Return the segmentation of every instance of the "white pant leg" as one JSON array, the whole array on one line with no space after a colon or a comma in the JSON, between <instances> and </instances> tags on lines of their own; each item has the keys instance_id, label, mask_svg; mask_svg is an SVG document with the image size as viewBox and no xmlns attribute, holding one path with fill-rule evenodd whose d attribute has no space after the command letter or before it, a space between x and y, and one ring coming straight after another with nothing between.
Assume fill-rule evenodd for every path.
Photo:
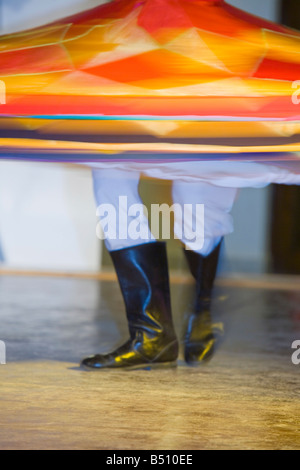
<instances>
[{"instance_id":1,"label":"white pant leg","mask_svg":"<svg viewBox=\"0 0 300 470\"><path fill-rule=\"evenodd\" d=\"M140 173L132 170L126 171L122 169L115 169L94 169L92 173L93 175L94 192L97 205L97 214L99 217L99 223L105 238L105 245L109 251L113 251L155 241L155 239L150 231L148 220L143 211L143 204L139 194L139 187ZM98 235L101 232L97 230Z\"/></svg>"},{"instance_id":2,"label":"white pant leg","mask_svg":"<svg viewBox=\"0 0 300 470\"><path fill-rule=\"evenodd\" d=\"M163 163L159 163L150 165L142 171L148 176L176 181L183 181L192 183L197 181L223 187L240 188L261 188L273 183L282 184L295 184L300 185L300 161L294 161L261 163L248 161L216 161L212 156L211 160L205 161L194 161Z\"/></svg>"},{"instance_id":3,"label":"white pant leg","mask_svg":"<svg viewBox=\"0 0 300 470\"><path fill-rule=\"evenodd\" d=\"M176 179L173 183L173 202L180 205L184 214L182 230L182 221L175 212L175 224L174 231L176 236L183 242L187 249L195 251L204 256L211 253L225 235L233 232L233 221L230 212L239 191L235 188L215 186L211 184L203 182L184 182ZM196 205L204 204L204 218L197 216ZM190 236L193 232L198 234L202 232L205 237L190 241Z\"/></svg>"}]
</instances>

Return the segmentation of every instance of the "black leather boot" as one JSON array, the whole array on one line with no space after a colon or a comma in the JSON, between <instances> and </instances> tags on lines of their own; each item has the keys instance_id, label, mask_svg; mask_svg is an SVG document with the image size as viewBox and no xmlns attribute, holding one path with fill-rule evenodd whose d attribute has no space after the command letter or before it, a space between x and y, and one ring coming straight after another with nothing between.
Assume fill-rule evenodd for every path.
<instances>
[{"instance_id":1,"label":"black leather boot","mask_svg":"<svg viewBox=\"0 0 300 470\"><path fill-rule=\"evenodd\" d=\"M222 323L213 323L211 313L211 300L214 282L216 275L221 245L221 242L209 255L205 257L193 251L184 250L187 261L191 272L196 281L196 287L195 300L192 311L189 315L184 342L184 351L185 361L191 365L199 365L203 362L211 359L224 333L224 328Z\"/></svg>"},{"instance_id":2,"label":"black leather boot","mask_svg":"<svg viewBox=\"0 0 300 470\"><path fill-rule=\"evenodd\" d=\"M89 369L124 368L128 369L166 367L175 366L178 355L178 343L172 321L169 280L167 256L165 243L159 242L155 242L115 251L110 253L115 267L125 304L130 335L130 339L121 347L109 354L98 355L87 358L82 361L82 366Z\"/></svg>"}]
</instances>

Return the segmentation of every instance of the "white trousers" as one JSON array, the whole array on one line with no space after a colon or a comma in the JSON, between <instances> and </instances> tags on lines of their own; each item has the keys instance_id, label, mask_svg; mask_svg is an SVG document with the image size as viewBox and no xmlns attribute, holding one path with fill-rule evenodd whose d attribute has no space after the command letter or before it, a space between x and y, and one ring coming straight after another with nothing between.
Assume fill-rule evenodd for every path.
<instances>
[{"instance_id":1,"label":"white trousers","mask_svg":"<svg viewBox=\"0 0 300 470\"><path fill-rule=\"evenodd\" d=\"M234 229L230 212L237 194L237 188L227 188L214 186L205 182L186 182L179 180L174 180L172 189L173 203L180 209L174 212L174 234L188 248L205 255L209 254L225 234L231 233ZM100 224L105 235L105 243L108 250L113 251L145 243L153 242L156 238L150 230L148 217L138 208L144 206L139 193L139 187L140 173L135 171L129 171L114 169L93 170L94 191L100 218ZM138 213L139 237L129 229L131 225L137 223L137 209ZM115 216L109 220L107 216L110 207L114 208ZM202 204L204 208L204 214L200 221L198 208ZM197 231L204 234L199 239L189 236ZM109 223L115 226L107 227Z\"/></svg>"},{"instance_id":2,"label":"white trousers","mask_svg":"<svg viewBox=\"0 0 300 470\"><path fill-rule=\"evenodd\" d=\"M233 232L233 222L230 213L238 193L238 188L253 187L264 187L271 183L286 184L300 184L300 162L284 162L280 164L263 164L252 162L234 162L202 161L198 162L153 164L133 163L119 164L97 163L91 163L93 170L94 191L97 205L102 209L102 216L111 206L116 210L115 226L108 230L108 217L100 217L100 224L106 235L105 242L107 249L111 251L154 241L156 237L151 233L147 216L140 210L138 219L139 231L138 238L136 232L131 236L130 226L137 223L136 209L143 204L138 191L140 177L142 173L155 178L173 180L172 192L173 203L187 210L183 230L181 212L174 212L174 233L187 248L206 256L211 252L224 236ZM198 240L192 240L190 235L198 229L204 236ZM200 221L197 206L204 205L204 214Z\"/></svg>"}]
</instances>

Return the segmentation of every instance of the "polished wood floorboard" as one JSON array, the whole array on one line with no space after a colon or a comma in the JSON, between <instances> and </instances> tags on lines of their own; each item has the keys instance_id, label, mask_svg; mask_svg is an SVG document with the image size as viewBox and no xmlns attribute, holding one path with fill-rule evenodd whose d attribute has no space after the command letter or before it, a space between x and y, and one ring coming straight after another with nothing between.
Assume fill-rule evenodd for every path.
<instances>
[{"instance_id":1,"label":"polished wood floorboard","mask_svg":"<svg viewBox=\"0 0 300 470\"><path fill-rule=\"evenodd\" d=\"M0 340L5 341L7 348L7 364L0 366L1 391L0 396L0 449L129 449L180 450L205 449L300 449L300 366L293 365L291 345L294 340L300 340L300 288L282 289L227 285L219 282L213 307L215 320L225 322L226 338L213 360L199 368L190 368L180 359L176 370L84 372L77 367L80 359L86 355L107 350L119 343L128 335L120 293L116 282L86 279L10 276L0 276ZM190 297L190 286L186 283L175 282L172 289L175 322L178 336L182 336L184 316Z\"/></svg>"}]
</instances>

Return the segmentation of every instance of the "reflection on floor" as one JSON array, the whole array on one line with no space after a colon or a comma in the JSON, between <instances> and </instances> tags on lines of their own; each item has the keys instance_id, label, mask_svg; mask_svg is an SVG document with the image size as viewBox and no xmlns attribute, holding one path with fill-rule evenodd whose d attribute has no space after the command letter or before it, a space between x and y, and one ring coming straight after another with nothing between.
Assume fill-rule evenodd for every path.
<instances>
[{"instance_id":1,"label":"reflection on floor","mask_svg":"<svg viewBox=\"0 0 300 470\"><path fill-rule=\"evenodd\" d=\"M7 364L0 366L1 391L0 400L1 417L0 436L0 449L150 449L154 450L219 449L300 449L300 365L293 365L291 358L293 341L300 340L300 288L279 290L263 288L224 286L218 287L214 304L215 319L225 322L227 335L224 342L211 362L198 369L187 367L181 359L176 370L121 372L112 371L89 373L79 370L77 365L83 356L109 349L128 335L118 285L111 281L102 282L84 279L0 276L0 340L5 341L7 349ZM176 329L181 337L184 314L190 296L190 286L177 280L172 292Z\"/></svg>"}]
</instances>

